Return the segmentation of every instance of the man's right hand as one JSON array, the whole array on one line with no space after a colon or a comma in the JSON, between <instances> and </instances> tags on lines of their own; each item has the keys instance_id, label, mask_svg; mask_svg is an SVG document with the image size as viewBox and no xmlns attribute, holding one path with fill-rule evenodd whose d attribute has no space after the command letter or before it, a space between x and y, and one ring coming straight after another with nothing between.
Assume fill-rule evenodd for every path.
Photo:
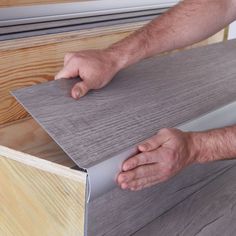
<instances>
[{"instance_id":1,"label":"man's right hand","mask_svg":"<svg viewBox=\"0 0 236 236\"><path fill-rule=\"evenodd\" d=\"M77 83L72 89L71 94L73 98L78 99L86 94L89 90L94 89L99 89L103 87L109 83L117 72L121 69L121 64L120 66L119 61L111 51L107 50L89 50L73 53L66 53L64 60L64 66L60 72L55 76L55 79L68 78L73 78L79 76L82 81Z\"/></svg>"}]
</instances>

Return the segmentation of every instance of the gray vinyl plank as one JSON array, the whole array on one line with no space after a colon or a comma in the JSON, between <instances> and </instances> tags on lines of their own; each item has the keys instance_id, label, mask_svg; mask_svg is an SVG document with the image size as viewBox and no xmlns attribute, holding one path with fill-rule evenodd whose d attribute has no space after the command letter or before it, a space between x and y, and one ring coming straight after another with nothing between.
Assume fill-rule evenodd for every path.
<instances>
[{"instance_id":1,"label":"gray vinyl plank","mask_svg":"<svg viewBox=\"0 0 236 236\"><path fill-rule=\"evenodd\" d=\"M144 227L149 223L156 219L156 218L186 199L216 179L229 169L236 165L236 160L219 162L202 165L194 165L188 168L173 178L166 182L144 190L137 192L124 191L118 188L117 188L94 200L88 204L87 221L87 236L118 236L131 235L143 227L145 229L144 233L140 233L136 236L172 236L172 234L157 234L157 231ZM165 227L168 227L168 220L164 223L166 223ZM149 234L149 230L154 234ZM194 208L197 214L197 208ZM183 203L182 208L185 207ZM186 236L190 236L187 233Z\"/></svg>"},{"instance_id":2,"label":"gray vinyl plank","mask_svg":"<svg viewBox=\"0 0 236 236\"><path fill-rule=\"evenodd\" d=\"M236 231L236 188L236 167L234 164L231 168L221 174L207 185L195 192L189 197L147 225L133 235L134 236L170 236L176 236L234 236Z\"/></svg>"},{"instance_id":3,"label":"gray vinyl plank","mask_svg":"<svg viewBox=\"0 0 236 236\"><path fill-rule=\"evenodd\" d=\"M55 81L19 90L13 93L17 98L32 115L36 119L77 165L83 168L88 168L134 145L157 132L160 128L176 126L236 100L236 40L228 42L145 60L120 72L112 82L104 89L90 92L87 96L77 101L70 97L70 89L77 79ZM205 165L195 165L188 168L178 175L167 182L139 192L123 191L117 188L95 199L87 205L87 236L100 236L104 235L115 236L131 235L144 226L205 186L230 168L236 163L233 161L217 162Z\"/></svg>"},{"instance_id":4,"label":"gray vinyl plank","mask_svg":"<svg viewBox=\"0 0 236 236\"><path fill-rule=\"evenodd\" d=\"M145 60L120 72L109 85L101 90L92 91L86 96L77 101L70 97L70 89L77 80L68 80L54 81L18 90L13 93L16 97L30 113L44 128L76 164L83 168L88 168L103 160L107 159L154 134L161 128L175 126L236 100L236 40L164 56L157 57Z\"/></svg>"}]
</instances>

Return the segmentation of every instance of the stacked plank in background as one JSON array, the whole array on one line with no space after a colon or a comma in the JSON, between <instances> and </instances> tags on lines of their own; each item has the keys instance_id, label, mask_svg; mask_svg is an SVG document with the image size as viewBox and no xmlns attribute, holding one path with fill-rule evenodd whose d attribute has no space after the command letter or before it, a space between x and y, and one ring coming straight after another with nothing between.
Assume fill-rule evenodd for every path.
<instances>
[{"instance_id":1,"label":"stacked plank in background","mask_svg":"<svg viewBox=\"0 0 236 236\"><path fill-rule=\"evenodd\" d=\"M0 3L0 7L13 7L17 6L32 5L43 4L47 4L64 3L69 3L74 1L72 0L9 0L11 1L7 0L1 0ZM73 0L75 1L77 0Z\"/></svg>"}]
</instances>

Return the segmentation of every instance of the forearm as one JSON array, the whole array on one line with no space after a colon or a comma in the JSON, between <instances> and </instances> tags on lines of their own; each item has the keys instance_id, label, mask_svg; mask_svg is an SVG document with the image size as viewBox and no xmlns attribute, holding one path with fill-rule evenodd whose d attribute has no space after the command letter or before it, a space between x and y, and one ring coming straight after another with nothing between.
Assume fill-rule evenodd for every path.
<instances>
[{"instance_id":1,"label":"forearm","mask_svg":"<svg viewBox=\"0 0 236 236\"><path fill-rule=\"evenodd\" d=\"M220 160L235 158L236 158L236 125L234 126L202 132L195 132L191 133L192 149L193 155L195 156L196 162L204 163L206 162Z\"/></svg>"},{"instance_id":2,"label":"forearm","mask_svg":"<svg viewBox=\"0 0 236 236\"><path fill-rule=\"evenodd\" d=\"M121 69L142 59L164 52L187 46L204 39L224 28L227 25L234 19L235 15L234 7L236 6L235 0L185 0L161 16L155 19L144 27L129 36L121 41L113 45L108 49L119 61L120 67Z\"/></svg>"}]
</instances>

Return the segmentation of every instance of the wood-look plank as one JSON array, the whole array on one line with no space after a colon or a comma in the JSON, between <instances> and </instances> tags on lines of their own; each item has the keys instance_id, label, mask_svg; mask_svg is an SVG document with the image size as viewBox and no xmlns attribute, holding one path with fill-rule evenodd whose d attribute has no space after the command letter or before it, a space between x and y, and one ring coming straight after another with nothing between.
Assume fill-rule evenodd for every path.
<instances>
[{"instance_id":1,"label":"wood-look plank","mask_svg":"<svg viewBox=\"0 0 236 236\"><path fill-rule=\"evenodd\" d=\"M0 207L0 235L19 235L29 236L56 235L60 236L69 235L73 236L84 235L85 206L86 180L86 173L81 172L56 164L0 146Z\"/></svg>"},{"instance_id":2,"label":"wood-look plank","mask_svg":"<svg viewBox=\"0 0 236 236\"><path fill-rule=\"evenodd\" d=\"M63 60L64 56L67 52L98 48L103 48L121 39L142 26L144 22L126 24L115 26L97 28L51 35L40 36L13 40L1 41L0 48L0 69L1 73L0 80L0 124L6 123L26 117L27 113L22 108L9 93L11 90L31 85L45 82L53 79L55 74L60 70L63 64Z\"/></svg>"},{"instance_id":3,"label":"wood-look plank","mask_svg":"<svg viewBox=\"0 0 236 236\"><path fill-rule=\"evenodd\" d=\"M82 168L87 168L120 152L155 134L160 128L176 126L226 104L236 100L236 66L236 45L236 40L228 41L228 42L200 48L146 60L119 73L109 85L101 90L93 91L78 101L70 97L70 87L79 80L59 80L19 90L14 93L17 98L32 115L44 128L68 155Z\"/></svg>"},{"instance_id":4,"label":"wood-look plank","mask_svg":"<svg viewBox=\"0 0 236 236\"><path fill-rule=\"evenodd\" d=\"M36 156L39 158L63 165L63 166L74 167L75 165L74 163L61 149L39 125L38 123L31 118L25 118L27 119L20 120L4 126L0 127L0 145L8 147L12 149Z\"/></svg>"},{"instance_id":5,"label":"wood-look plank","mask_svg":"<svg viewBox=\"0 0 236 236\"><path fill-rule=\"evenodd\" d=\"M88 236L108 236L113 235L117 236L130 235L134 233L151 222L159 216L166 212L195 193L215 179L216 179L232 167L236 165L236 160L219 162L202 165L194 165L184 170L183 172L166 182L144 190L137 192L123 191L117 188L96 199L88 204ZM154 234L149 234L147 230L137 236L173 235L174 227L172 227L173 231L163 230L163 232L172 232L169 234L161 233L157 230ZM194 213L200 217L201 213L197 213L197 207L194 207L195 212L190 215L194 218ZM165 223L165 226L168 227L168 219ZM182 204L180 210L186 207ZM199 207L201 203L200 197L198 207ZM187 204L186 209L186 213L189 208ZM186 234L186 236L192 236L190 233L190 235ZM214 188L218 188L216 184ZM206 207L207 203L203 203ZM146 229L150 229L148 225ZM182 228L178 225L178 229Z\"/></svg>"},{"instance_id":6,"label":"wood-look plank","mask_svg":"<svg viewBox=\"0 0 236 236\"><path fill-rule=\"evenodd\" d=\"M136 233L132 236L140 236L149 235L147 236L166 235L191 236L207 236L211 235L218 236L231 236L235 235L236 227L235 223L236 217L236 211L235 207L236 203L236 168L234 164L228 171L224 172L208 184L197 191L192 193L188 198L169 210Z\"/></svg>"}]
</instances>

